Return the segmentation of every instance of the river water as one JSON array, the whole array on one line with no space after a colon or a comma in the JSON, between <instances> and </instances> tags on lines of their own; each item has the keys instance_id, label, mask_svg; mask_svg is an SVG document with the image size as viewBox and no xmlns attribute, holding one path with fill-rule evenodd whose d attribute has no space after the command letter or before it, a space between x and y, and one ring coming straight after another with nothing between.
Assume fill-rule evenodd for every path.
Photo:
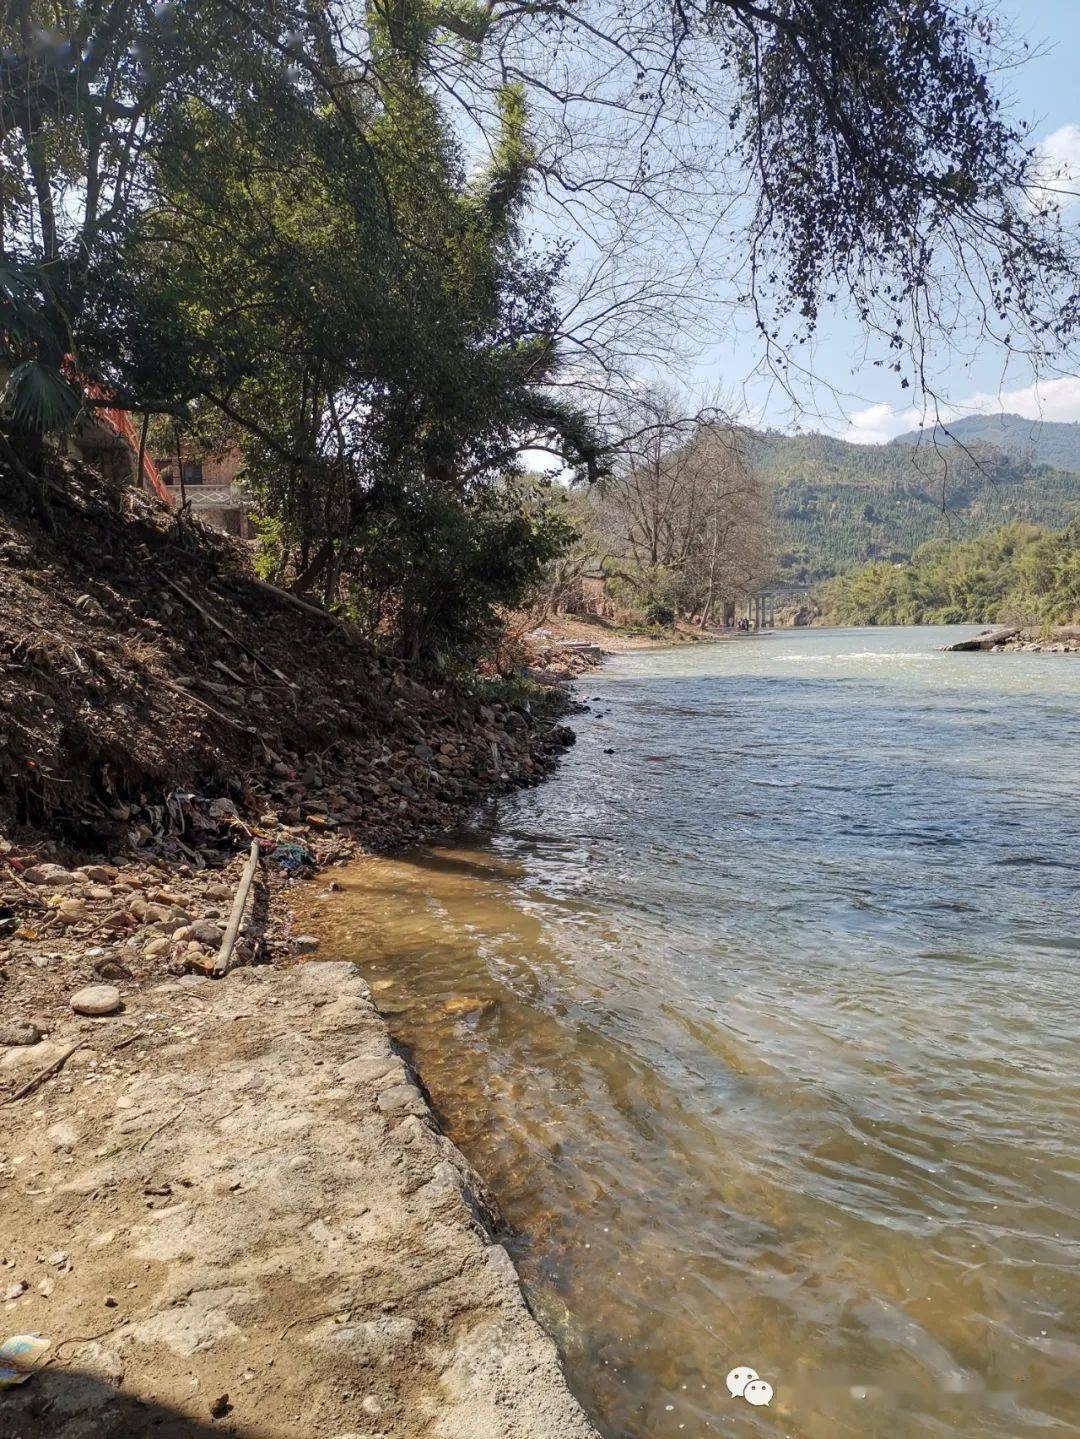
<instances>
[{"instance_id":1,"label":"river water","mask_svg":"<svg viewBox=\"0 0 1080 1439\"><path fill-rule=\"evenodd\" d=\"M674 1439L715 1433L800 1439L1016 1439L1080 1433L1080 658L1070 656L941 654L940 646L965 630L794 631L719 645L621 656L581 683L594 711L575 722L580 740L552 781L502 800L453 845L355 868L333 919L338 951L361 961L398 1038L409 1048L444 1122L500 1200L532 1306L561 1344L571 1384L607 1439ZM724 1375L744 1363L775 1387L771 1405L756 1407L728 1394Z\"/></svg>"}]
</instances>

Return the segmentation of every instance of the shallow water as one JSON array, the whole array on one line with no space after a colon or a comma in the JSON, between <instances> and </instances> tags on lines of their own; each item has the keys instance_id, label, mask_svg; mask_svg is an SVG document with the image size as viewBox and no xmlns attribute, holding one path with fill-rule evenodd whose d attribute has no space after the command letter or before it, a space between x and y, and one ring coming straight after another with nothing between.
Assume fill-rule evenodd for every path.
<instances>
[{"instance_id":1,"label":"shallow water","mask_svg":"<svg viewBox=\"0 0 1080 1439\"><path fill-rule=\"evenodd\" d=\"M553 781L501 801L457 844L353 870L333 918L339 953L358 959L453 1135L491 1186L517 1235L512 1244L533 1305L562 1344L573 1388L609 1439L664 1439L714 1433L896 1439L1076 1434L1080 1421L1080 658L1057 655L942 655L938 647L960 630L788 631L735 644L622 656L581 684L598 701L577 723L579 741ZM775 1386L768 1408L728 1396L723 1377L743 1362Z\"/></svg>"}]
</instances>

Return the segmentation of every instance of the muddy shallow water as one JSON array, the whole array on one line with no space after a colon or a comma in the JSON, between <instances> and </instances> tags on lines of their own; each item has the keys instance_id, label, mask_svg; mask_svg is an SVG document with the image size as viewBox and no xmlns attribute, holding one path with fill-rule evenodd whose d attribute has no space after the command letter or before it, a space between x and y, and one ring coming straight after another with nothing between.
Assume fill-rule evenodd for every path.
<instances>
[{"instance_id":1,"label":"muddy shallow water","mask_svg":"<svg viewBox=\"0 0 1080 1439\"><path fill-rule=\"evenodd\" d=\"M452 1134L491 1186L516 1233L514 1251L533 1305L562 1345L572 1386L610 1439L665 1439L711 1433L898 1439L1016 1439L1078 1432L1080 1403L1080 661L1069 655L942 655L943 629L784 633L745 643L620 657L582 685L594 708L578 722L579 742L553 780L500 802L451 845L355 867L327 912L331 954L359 962ZM737 1364L752 1365L776 1392L760 1409L728 1394L723 1377Z\"/></svg>"}]
</instances>

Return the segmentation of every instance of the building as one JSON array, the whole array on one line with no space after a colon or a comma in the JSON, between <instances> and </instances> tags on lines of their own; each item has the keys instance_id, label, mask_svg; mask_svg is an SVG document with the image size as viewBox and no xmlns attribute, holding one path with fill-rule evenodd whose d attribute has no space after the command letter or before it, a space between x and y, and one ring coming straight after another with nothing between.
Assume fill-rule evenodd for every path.
<instances>
[{"instance_id":1,"label":"building","mask_svg":"<svg viewBox=\"0 0 1080 1439\"><path fill-rule=\"evenodd\" d=\"M139 440L128 412L99 404L86 410L80 417L67 442L69 450L81 461L115 483L125 485L138 483ZM170 503L169 493L150 455L143 455L143 485L166 504ZM87 385L86 389L91 396L98 396L97 388Z\"/></svg>"},{"instance_id":2,"label":"building","mask_svg":"<svg viewBox=\"0 0 1080 1439\"><path fill-rule=\"evenodd\" d=\"M240 538L251 538L254 532L247 499L237 482L243 461L239 451L231 449L217 457L181 457L182 475L176 457L156 456L155 467L175 507L179 508L182 498L186 500L194 514L217 529Z\"/></svg>"}]
</instances>

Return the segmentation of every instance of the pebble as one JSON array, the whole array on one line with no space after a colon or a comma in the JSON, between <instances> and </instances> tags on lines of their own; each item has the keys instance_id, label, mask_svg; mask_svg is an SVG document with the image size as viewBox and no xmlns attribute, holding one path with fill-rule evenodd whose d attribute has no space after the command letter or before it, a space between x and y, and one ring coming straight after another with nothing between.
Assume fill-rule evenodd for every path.
<instances>
[{"instance_id":1,"label":"pebble","mask_svg":"<svg viewBox=\"0 0 1080 1439\"><path fill-rule=\"evenodd\" d=\"M59 1122L51 1127L47 1132L47 1138L53 1149L70 1153L77 1145L81 1137L80 1133L73 1125L63 1122Z\"/></svg>"},{"instance_id":2,"label":"pebble","mask_svg":"<svg viewBox=\"0 0 1080 1439\"><path fill-rule=\"evenodd\" d=\"M109 980L118 980L131 979L132 975L130 970L113 956L106 956L95 961L93 967L95 971L101 978Z\"/></svg>"},{"instance_id":3,"label":"pebble","mask_svg":"<svg viewBox=\"0 0 1080 1439\"><path fill-rule=\"evenodd\" d=\"M76 882L75 878L70 872L55 864L43 864L27 868L23 873L22 877L26 883L39 886L54 887L68 887Z\"/></svg>"},{"instance_id":4,"label":"pebble","mask_svg":"<svg viewBox=\"0 0 1080 1439\"><path fill-rule=\"evenodd\" d=\"M92 883L100 885L108 885L113 881L116 871L110 867L97 865L80 866L80 872Z\"/></svg>"},{"instance_id":5,"label":"pebble","mask_svg":"<svg viewBox=\"0 0 1080 1439\"><path fill-rule=\"evenodd\" d=\"M32 1045L38 1043L42 1036L38 1026L29 1021L17 1020L0 1024L0 1046L9 1046Z\"/></svg>"},{"instance_id":6,"label":"pebble","mask_svg":"<svg viewBox=\"0 0 1080 1439\"><path fill-rule=\"evenodd\" d=\"M218 925L206 920L200 920L190 926L190 939L209 946L215 946L220 945L223 935L222 929Z\"/></svg>"},{"instance_id":7,"label":"pebble","mask_svg":"<svg viewBox=\"0 0 1080 1439\"><path fill-rule=\"evenodd\" d=\"M319 941L317 937L308 934L295 936L293 942L296 952L301 953L307 953L315 951L319 948Z\"/></svg>"},{"instance_id":8,"label":"pebble","mask_svg":"<svg viewBox=\"0 0 1080 1439\"><path fill-rule=\"evenodd\" d=\"M117 1011L121 1004L121 996L119 990L110 985L92 985L79 990L71 996L69 1003L73 1011L79 1014L94 1016L108 1015Z\"/></svg>"},{"instance_id":9,"label":"pebble","mask_svg":"<svg viewBox=\"0 0 1080 1439\"><path fill-rule=\"evenodd\" d=\"M82 899L72 898L61 901L57 909L57 917L61 923L71 925L84 922L88 917L88 912L86 904Z\"/></svg>"}]
</instances>

